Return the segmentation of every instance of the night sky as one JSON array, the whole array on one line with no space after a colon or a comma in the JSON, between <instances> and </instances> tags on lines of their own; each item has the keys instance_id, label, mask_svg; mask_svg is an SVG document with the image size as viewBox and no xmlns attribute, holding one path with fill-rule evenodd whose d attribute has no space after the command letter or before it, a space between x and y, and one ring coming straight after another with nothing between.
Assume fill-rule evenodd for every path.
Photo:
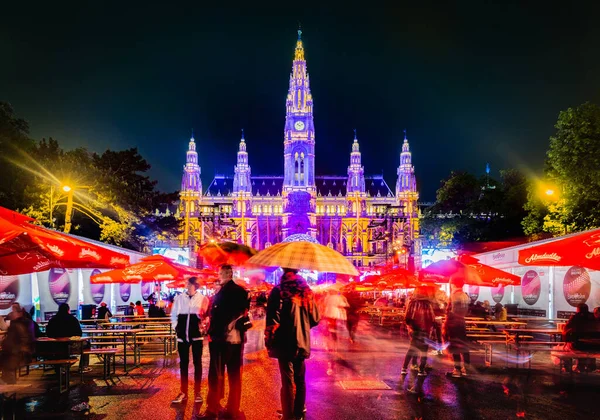
<instances>
[{"instance_id":1,"label":"night sky","mask_svg":"<svg viewBox=\"0 0 600 420\"><path fill-rule=\"evenodd\" d=\"M600 1L561 2L554 8L549 2L497 1L460 2L461 6L415 5L422 2L388 2L394 7L371 7L384 2L342 2L329 6L297 2L276 2L277 6L259 6L260 2L194 2L189 6L132 2L14 2L2 5L0 32L0 100L11 102L18 115L29 121L33 138L54 137L66 147L85 146L96 151L137 146L153 167L152 172L162 190L178 190L191 128L195 131L205 188L215 173L233 173L241 127L245 129L252 174L282 174L285 103L298 22L301 22L315 108L317 174L346 174L354 129L358 131L366 174L383 174L393 190L404 128L408 131L422 200L433 200L440 181L452 170L463 169L482 174L488 161L495 176L500 168L519 167L540 173L548 142L559 111L589 100L600 103Z\"/></svg>"}]
</instances>

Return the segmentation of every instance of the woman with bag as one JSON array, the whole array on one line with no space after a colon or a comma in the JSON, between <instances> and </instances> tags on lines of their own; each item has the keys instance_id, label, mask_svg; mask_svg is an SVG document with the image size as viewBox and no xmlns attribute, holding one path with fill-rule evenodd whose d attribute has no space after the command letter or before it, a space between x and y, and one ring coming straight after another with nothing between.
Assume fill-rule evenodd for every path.
<instances>
[{"instance_id":1,"label":"woman with bag","mask_svg":"<svg viewBox=\"0 0 600 420\"><path fill-rule=\"evenodd\" d=\"M209 305L208 299L198 291L197 277L189 277L187 285L187 291L177 296L174 301L171 313L171 318L176 332L178 352L180 360L181 391L173 401L173 403L182 403L188 399L188 372L190 347L191 347L194 366L194 401L201 404L203 400L201 396L202 366L202 358L204 339L206 332L208 319L205 318Z\"/></svg>"}]
</instances>

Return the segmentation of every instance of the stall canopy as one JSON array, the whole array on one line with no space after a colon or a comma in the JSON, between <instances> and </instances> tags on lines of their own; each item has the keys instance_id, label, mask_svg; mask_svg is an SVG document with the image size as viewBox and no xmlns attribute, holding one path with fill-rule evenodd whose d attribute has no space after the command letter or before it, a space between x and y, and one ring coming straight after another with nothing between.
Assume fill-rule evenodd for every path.
<instances>
[{"instance_id":1,"label":"stall canopy","mask_svg":"<svg viewBox=\"0 0 600 420\"><path fill-rule=\"evenodd\" d=\"M468 285L490 287L513 285L520 285L521 279L517 276L499 269L483 264L474 257L464 255L459 257L459 261L454 259L441 261L432 264L419 272L419 280L425 282L430 282L445 283L450 282L467 284Z\"/></svg>"},{"instance_id":2,"label":"stall canopy","mask_svg":"<svg viewBox=\"0 0 600 420\"><path fill-rule=\"evenodd\" d=\"M206 271L183 265L161 255L154 255L148 257L142 258L140 262L121 269L113 270L91 276L90 280L92 284L101 284L126 283L135 284L141 282L181 281L193 276L201 277L207 275Z\"/></svg>"},{"instance_id":3,"label":"stall canopy","mask_svg":"<svg viewBox=\"0 0 600 420\"><path fill-rule=\"evenodd\" d=\"M16 275L44 271L54 268L115 268L127 266L129 260L129 256L77 239L71 235L67 235L32 224L33 219L15 212L0 207L0 275Z\"/></svg>"},{"instance_id":4,"label":"stall canopy","mask_svg":"<svg viewBox=\"0 0 600 420\"><path fill-rule=\"evenodd\" d=\"M518 260L519 264L527 266L580 266L595 270L600 270L600 229L595 229L566 237L558 240L519 250L519 255Z\"/></svg>"}]
</instances>

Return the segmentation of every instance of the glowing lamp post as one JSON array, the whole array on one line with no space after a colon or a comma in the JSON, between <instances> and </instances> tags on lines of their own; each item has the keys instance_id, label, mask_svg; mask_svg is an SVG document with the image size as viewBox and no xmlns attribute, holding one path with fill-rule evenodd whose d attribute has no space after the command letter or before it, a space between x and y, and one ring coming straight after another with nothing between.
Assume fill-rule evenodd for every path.
<instances>
[{"instance_id":1,"label":"glowing lamp post","mask_svg":"<svg viewBox=\"0 0 600 420\"><path fill-rule=\"evenodd\" d=\"M73 199L73 190L69 185L65 185L61 188L67 195L67 200L65 217L65 221L64 232L69 234L71 229L72 223Z\"/></svg>"}]
</instances>

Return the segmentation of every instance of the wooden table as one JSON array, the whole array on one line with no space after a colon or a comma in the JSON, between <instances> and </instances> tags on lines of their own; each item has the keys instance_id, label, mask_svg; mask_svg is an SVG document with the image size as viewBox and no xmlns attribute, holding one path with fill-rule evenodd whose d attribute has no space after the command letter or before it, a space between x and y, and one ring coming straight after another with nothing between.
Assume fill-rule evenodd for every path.
<instances>
[{"instance_id":1,"label":"wooden table","mask_svg":"<svg viewBox=\"0 0 600 420\"><path fill-rule=\"evenodd\" d=\"M484 320L466 320L465 323L467 325L482 325L505 326L526 326L527 324L526 322L510 321L504 321Z\"/></svg>"},{"instance_id":2,"label":"wooden table","mask_svg":"<svg viewBox=\"0 0 600 420\"><path fill-rule=\"evenodd\" d=\"M83 330L83 334L89 334L93 337L95 335L101 335L122 336L124 352L123 355L124 371L128 373L127 360L127 344L128 336L132 336L134 365L134 368L139 366L139 358L137 338L137 334L145 330L141 329L129 328L131 329L87 329Z\"/></svg>"}]
</instances>

